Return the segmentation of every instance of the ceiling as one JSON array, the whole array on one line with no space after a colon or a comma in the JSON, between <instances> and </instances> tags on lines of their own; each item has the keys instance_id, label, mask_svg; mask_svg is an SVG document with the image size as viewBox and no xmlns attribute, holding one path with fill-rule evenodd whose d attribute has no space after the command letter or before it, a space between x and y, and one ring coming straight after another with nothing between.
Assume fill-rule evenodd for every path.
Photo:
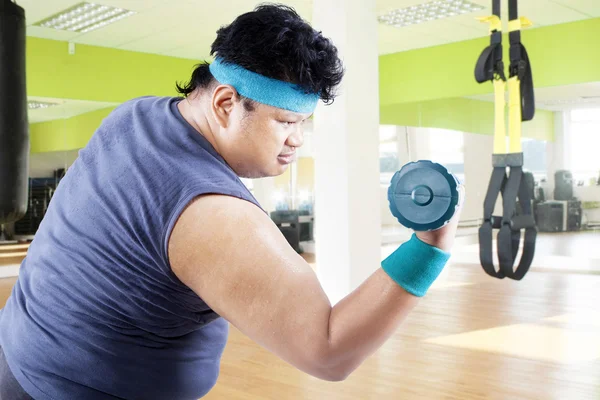
<instances>
[{"instance_id":1,"label":"ceiling","mask_svg":"<svg viewBox=\"0 0 600 400\"><path fill-rule=\"evenodd\" d=\"M43 122L60 119L70 118L82 114L118 105L118 103L98 102L77 100L63 99L29 96L28 101L35 101L53 103L57 104L56 106L52 106L47 108L43 108L28 110L28 116L30 124Z\"/></svg>"},{"instance_id":2,"label":"ceiling","mask_svg":"<svg viewBox=\"0 0 600 400\"><path fill-rule=\"evenodd\" d=\"M219 27L230 22L238 15L253 8L263 1L249 0L228 0L225 8L225 2L217 0L97 0L93 2L136 11L135 15L100 29L84 34L60 31L33 26L37 22L78 3L83 0L15 0L26 9L27 21L27 34L30 36L119 49L193 59L208 59L209 48ZM487 27L477 21L474 17L490 14L491 0L469 0L487 7L481 12L453 17L398 29L380 23L378 40L379 54L386 54L439 45L486 36L488 32ZM537 27L581 20L600 16L600 0L520 0L520 13L529 17ZM30 110L29 114L31 123L65 118L116 105L112 103L104 103L59 99L29 98L29 100L58 101L61 105L45 109ZM546 88L536 90L539 108L562 109L571 105L551 103L562 99L574 99L580 95L600 96L600 90L596 83L563 88ZM424 3L431 0L376 0L378 16L391 10ZM293 7L310 22L314 0L279 0ZM490 100L491 96L478 96L477 99ZM585 106L594 101L587 100L579 102ZM505 9L502 15L508 15Z\"/></svg>"},{"instance_id":3,"label":"ceiling","mask_svg":"<svg viewBox=\"0 0 600 400\"><path fill-rule=\"evenodd\" d=\"M552 111L564 111L576 108L596 108L600 109L600 82L589 83L563 86L538 88L535 89L535 96L536 108ZM494 102L494 94L485 94L487 95L473 96L469 98L473 99Z\"/></svg>"},{"instance_id":4,"label":"ceiling","mask_svg":"<svg viewBox=\"0 0 600 400\"><path fill-rule=\"evenodd\" d=\"M261 1L253 0L227 0L226 4L221 0L99 0L94 2L136 11L137 14L95 31L84 34L60 31L32 26L35 23L80 2L82 0L16 0L26 11L29 36L100 46L192 59L207 59L210 46L219 27L232 21L237 15L250 10ZM475 20L476 16L486 15L490 13L491 0L470 0L486 7L483 11L397 29L380 23L378 43L380 54L385 54L439 45L486 36L488 32L487 27ZM537 27L581 20L600 16L600 0L521 0L520 8L521 14L529 17ZM381 15L390 10L420 4L430 0L377 0L377 14ZM313 0L280 0L294 7L305 19L310 20L312 15Z\"/></svg>"}]
</instances>

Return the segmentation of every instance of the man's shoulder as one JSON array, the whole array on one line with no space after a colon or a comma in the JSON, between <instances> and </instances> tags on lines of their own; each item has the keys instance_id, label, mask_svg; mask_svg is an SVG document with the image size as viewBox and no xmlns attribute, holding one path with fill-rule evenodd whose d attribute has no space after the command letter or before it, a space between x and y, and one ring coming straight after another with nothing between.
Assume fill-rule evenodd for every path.
<instances>
[{"instance_id":1,"label":"man's shoulder","mask_svg":"<svg viewBox=\"0 0 600 400\"><path fill-rule=\"evenodd\" d=\"M124 102L116 107L115 111L120 110L138 108L150 108L155 107L158 105L165 105L177 99L173 97L161 96L157 96L147 95L133 98Z\"/></svg>"},{"instance_id":2,"label":"man's shoulder","mask_svg":"<svg viewBox=\"0 0 600 400\"><path fill-rule=\"evenodd\" d=\"M115 124L120 124L124 123L130 125L132 119L144 118L149 118L153 119L159 116L169 114L171 105L178 98L172 97L148 96L140 96L126 101L120 104L111 111L104 122L111 126Z\"/></svg>"}]
</instances>

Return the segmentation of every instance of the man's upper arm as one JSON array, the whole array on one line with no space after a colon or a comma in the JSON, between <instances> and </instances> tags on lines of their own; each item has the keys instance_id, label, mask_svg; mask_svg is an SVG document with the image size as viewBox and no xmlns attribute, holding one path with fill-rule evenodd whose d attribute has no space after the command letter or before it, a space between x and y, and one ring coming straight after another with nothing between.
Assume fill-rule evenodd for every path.
<instances>
[{"instance_id":1,"label":"man's upper arm","mask_svg":"<svg viewBox=\"0 0 600 400\"><path fill-rule=\"evenodd\" d=\"M217 195L208 195L197 198L184 211L177 222L170 237L168 249L172 269L182 282L191 288L216 312L252 339L296 367L314 375L320 373L315 370L326 357L328 338L328 325L331 306L312 269L289 245L278 229L264 212L252 203L232 197Z\"/></svg>"}]
</instances>

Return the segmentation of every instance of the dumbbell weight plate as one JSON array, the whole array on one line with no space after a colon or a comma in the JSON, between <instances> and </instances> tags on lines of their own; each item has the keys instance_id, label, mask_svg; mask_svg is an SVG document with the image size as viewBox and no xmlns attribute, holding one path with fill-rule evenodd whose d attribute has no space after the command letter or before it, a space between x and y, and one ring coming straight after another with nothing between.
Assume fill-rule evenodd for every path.
<instances>
[{"instance_id":1,"label":"dumbbell weight plate","mask_svg":"<svg viewBox=\"0 0 600 400\"><path fill-rule=\"evenodd\" d=\"M401 224L416 231L429 231L441 228L452 218L460 201L458 188L459 183L455 176L441 165L427 160L422 160L404 165L393 177L388 192L388 198L391 212Z\"/></svg>"}]
</instances>

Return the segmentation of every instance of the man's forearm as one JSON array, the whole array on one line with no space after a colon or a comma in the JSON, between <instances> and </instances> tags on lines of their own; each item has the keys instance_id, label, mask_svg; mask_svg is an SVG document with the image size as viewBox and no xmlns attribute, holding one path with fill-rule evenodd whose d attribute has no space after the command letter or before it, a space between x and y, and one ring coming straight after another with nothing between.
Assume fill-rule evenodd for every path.
<instances>
[{"instance_id":1,"label":"man's forearm","mask_svg":"<svg viewBox=\"0 0 600 400\"><path fill-rule=\"evenodd\" d=\"M357 367L389 338L402 321L418 302L418 298L424 296L446 264L450 256L448 252L424 242L415 235L382 262L382 267L373 274L360 286L332 309L329 317L328 342L328 359L335 368L340 369L339 373L344 377Z\"/></svg>"},{"instance_id":2,"label":"man's forearm","mask_svg":"<svg viewBox=\"0 0 600 400\"><path fill-rule=\"evenodd\" d=\"M407 292L394 281L390 277L381 267L356 289L332 308L329 321L329 365L336 370L336 375L347 376L382 345L396 330L401 323L418 302L419 298Z\"/></svg>"}]
</instances>

